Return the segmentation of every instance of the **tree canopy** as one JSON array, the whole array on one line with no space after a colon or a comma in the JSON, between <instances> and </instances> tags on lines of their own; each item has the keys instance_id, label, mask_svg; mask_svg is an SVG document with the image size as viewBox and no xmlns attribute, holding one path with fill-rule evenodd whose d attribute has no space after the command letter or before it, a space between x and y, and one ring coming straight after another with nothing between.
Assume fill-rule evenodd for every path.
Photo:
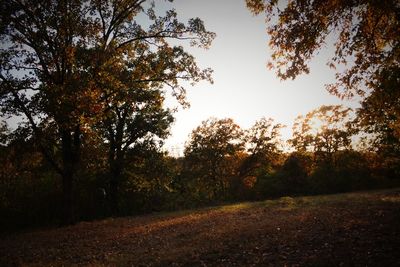
<instances>
[{"instance_id":1,"label":"tree canopy","mask_svg":"<svg viewBox=\"0 0 400 267\"><path fill-rule=\"evenodd\" d=\"M329 42L328 38L334 37L335 54L328 63L333 69L338 65L347 64L345 71L337 73L337 83L328 87L330 91L341 96L348 96L365 93L365 86L369 86L382 77L382 71L387 71L393 68L398 68L400 43L400 4L397 0L383 1L338 1L306 0L282 1L246 0L247 5L251 11L257 14L265 11L267 22L267 31L270 37L269 44L273 51L270 67L276 69L279 77L283 79L294 78L303 73L309 73L308 63L314 55Z\"/></svg>"},{"instance_id":2,"label":"tree canopy","mask_svg":"<svg viewBox=\"0 0 400 267\"><path fill-rule=\"evenodd\" d=\"M278 77L282 79L293 79L303 73L309 73L309 62L317 53L333 40L334 52L332 57L327 63L330 67L337 70L335 83L326 86L331 93L343 98L358 95L362 97L362 107L358 113L364 127L370 131L374 130L380 137L380 143L388 143L393 146L398 146L399 141L398 128L400 124L399 109L400 111L399 96L400 80L399 76L400 62L400 2L396 0L380 1L370 0L366 1L306 0L283 1L275 0L270 1L262 0L246 0L247 6L255 15L264 12L266 17L267 31L270 38L269 45L272 50L272 57L268 65L271 69L275 69Z\"/></svg>"}]
</instances>

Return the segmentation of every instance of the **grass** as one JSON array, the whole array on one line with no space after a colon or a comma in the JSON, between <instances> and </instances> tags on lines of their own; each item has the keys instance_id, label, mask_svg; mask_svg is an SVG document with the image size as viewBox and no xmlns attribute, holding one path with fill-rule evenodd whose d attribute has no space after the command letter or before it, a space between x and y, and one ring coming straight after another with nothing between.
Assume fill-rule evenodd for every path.
<instances>
[{"instance_id":1,"label":"grass","mask_svg":"<svg viewBox=\"0 0 400 267\"><path fill-rule=\"evenodd\" d=\"M82 222L76 225L57 229L39 230L16 234L0 241L0 266L242 266L397 266L400 261L398 254L400 246L400 189L330 195L296 197L283 197L279 199L256 202L246 202L192 210L133 217L110 219L92 222Z\"/></svg>"}]
</instances>

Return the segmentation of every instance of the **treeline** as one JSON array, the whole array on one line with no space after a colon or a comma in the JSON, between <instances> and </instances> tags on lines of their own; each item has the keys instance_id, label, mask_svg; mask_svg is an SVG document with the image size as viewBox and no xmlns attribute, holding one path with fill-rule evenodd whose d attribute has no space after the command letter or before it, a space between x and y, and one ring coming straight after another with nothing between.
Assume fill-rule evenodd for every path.
<instances>
[{"instance_id":1,"label":"treeline","mask_svg":"<svg viewBox=\"0 0 400 267\"><path fill-rule=\"evenodd\" d=\"M231 119L210 118L193 130L186 145L183 157L174 158L162 151L162 142L142 142L138 145L127 148L116 177L110 158L109 143L93 138L85 143L81 152L81 163L74 182L73 205L76 220L85 220L113 216L134 215L148 212L191 208L225 202L263 199L291 195L322 194L394 186L400 184L400 157L391 155L386 146L370 147L372 135L363 139L352 116L352 110L339 106L323 106L318 109L296 119L293 128L293 135L286 145L281 139L280 131L284 126L266 118L260 119L249 129L242 129ZM7 134L8 144L1 146L0 161L1 167L0 216L3 229L61 223L63 218L61 207L63 202L62 181L32 140L19 133Z\"/></svg>"}]
</instances>

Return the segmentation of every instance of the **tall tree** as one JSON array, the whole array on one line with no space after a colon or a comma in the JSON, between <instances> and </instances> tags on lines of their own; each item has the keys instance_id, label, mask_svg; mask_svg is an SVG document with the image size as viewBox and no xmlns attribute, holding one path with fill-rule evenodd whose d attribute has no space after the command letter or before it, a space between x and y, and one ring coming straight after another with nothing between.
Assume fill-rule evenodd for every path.
<instances>
[{"instance_id":1,"label":"tall tree","mask_svg":"<svg viewBox=\"0 0 400 267\"><path fill-rule=\"evenodd\" d=\"M148 9L142 8L147 0L64 0L60 1L50 0L29 1L13 0L1 2L0 29L0 39L2 46L0 52L0 90L2 114L25 115L45 157L62 177L64 202L64 219L67 224L73 220L73 190L74 178L79 165L83 133L104 117L109 108L108 103L114 92L103 85L109 83L114 85L119 83L110 74L117 62L132 57L133 47L139 47L148 44L158 47L168 46L167 39L189 39L192 45L208 47L215 34L207 32L202 21L197 18L189 20L187 24L179 22L175 10L169 10L164 17L157 17L154 10L154 4L150 4ZM57 136L52 145L43 135L39 124L45 120L55 125ZM179 99L184 91L177 81L172 79L169 84ZM140 14L144 15L150 22L149 27L143 28L136 18ZM139 82L161 82L150 75L143 80L143 76L130 78ZM147 71L154 66L129 66L137 72ZM197 79L209 78L209 70L197 72Z\"/></svg>"},{"instance_id":2,"label":"tall tree","mask_svg":"<svg viewBox=\"0 0 400 267\"><path fill-rule=\"evenodd\" d=\"M72 196L74 175L79 159L81 140L81 118L85 117L83 106L86 106L86 101L80 96L83 91L91 91L87 80L82 72L83 66L76 61L76 51L86 45L85 38L92 36L93 22L86 14L87 8L83 8L83 4L78 1L1 1L2 12L0 17L1 59L0 69L1 89L1 102L2 112L14 115L24 115L29 122L44 155L54 168L62 177L64 203L65 221L70 222L73 217L73 201ZM45 120L49 120L57 124L57 128L59 139L55 145L59 145L61 152L61 158L57 158L53 152L44 138L39 123Z\"/></svg>"},{"instance_id":3,"label":"tall tree","mask_svg":"<svg viewBox=\"0 0 400 267\"><path fill-rule=\"evenodd\" d=\"M153 7L146 12L153 15L153 24L149 25L146 33L145 28L139 31L147 36L171 30L187 32L185 36L170 36L161 34L157 37L137 38L123 49L124 54L129 56L125 58L117 56L110 59L108 64L101 71L107 79L98 83L102 89L107 103L105 115L98 125L99 130L106 140L109 151L108 162L110 170L110 186L109 190L112 209L115 214L118 210L118 189L123 172L126 152L133 146L137 145L141 142L156 138L165 138L168 133L168 128L173 119L171 111L163 108L165 88L170 88L178 101L184 106L188 105L185 96L185 89L180 85L180 81L187 81L195 83L201 80L207 80L211 82L211 70L207 69L202 70L197 65L194 57L185 51L182 46L174 45L168 42L168 38L181 39L190 39L193 45L197 45L201 47L208 47L212 40L213 34L209 32L201 33L205 30L201 21L191 20L188 26L179 23L176 18L177 14L172 10L167 12L166 17L155 17ZM190 38L191 34L197 35Z\"/></svg>"},{"instance_id":4,"label":"tall tree","mask_svg":"<svg viewBox=\"0 0 400 267\"><path fill-rule=\"evenodd\" d=\"M387 136L386 144L398 146L400 137L397 133L400 122L400 100L398 92L400 88L400 2L396 0L379 1L371 0L357 0L353 1L341 0L299 0L287 1L271 0L246 0L248 8L256 14L266 12L267 30L270 37L269 45L272 49L272 59L268 66L277 71L278 78L287 79L294 79L300 74L309 72L308 63L319 50L324 47L326 42L332 39L336 40L334 44L334 54L327 64L334 69L340 67L336 75L337 81L327 87L330 92L341 97L351 97L359 94L363 99L363 108L359 110L359 115L363 120L363 125L369 129L377 132L380 137ZM386 135L389 131L395 134L390 136ZM375 127L376 123L385 127ZM390 99L390 108L387 107Z\"/></svg>"}]
</instances>

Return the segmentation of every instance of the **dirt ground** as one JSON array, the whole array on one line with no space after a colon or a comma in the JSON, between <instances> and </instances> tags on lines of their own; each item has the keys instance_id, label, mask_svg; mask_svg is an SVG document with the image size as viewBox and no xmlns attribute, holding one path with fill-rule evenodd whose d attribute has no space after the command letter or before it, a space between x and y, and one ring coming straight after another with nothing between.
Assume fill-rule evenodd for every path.
<instances>
[{"instance_id":1,"label":"dirt ground","mask_svg":"<svg viewBox=\"0 0 400 267\"><path fill-rule=\"evenodd\" d=\"M92 222L82 222L73 226L55 229L39 230L9 235L0 239L0 266L400 266L400 189L380 191L296 198L285 197L277 200L215 207L199 210L112 219Z\"/></svg>"}]
</instances>

